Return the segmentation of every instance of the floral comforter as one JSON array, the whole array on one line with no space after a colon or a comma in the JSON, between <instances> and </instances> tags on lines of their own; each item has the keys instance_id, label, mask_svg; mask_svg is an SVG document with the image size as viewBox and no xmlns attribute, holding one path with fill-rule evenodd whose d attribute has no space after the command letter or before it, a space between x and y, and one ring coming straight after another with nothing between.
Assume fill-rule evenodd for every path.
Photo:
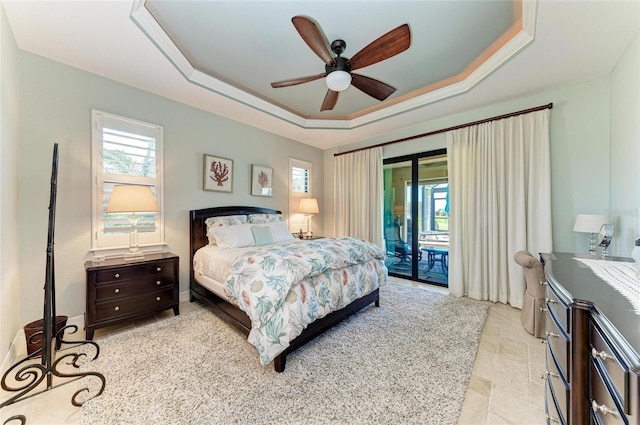
<instances>
[{"instance_id":1,"label":"floral comforter","mask_svg":"<svg viewBox=\"0 0 640 425\"><path fill-rule=\"evenodd\" d=\"M368 294L386 282L387 270L384 264L385 253L376 245L354 238L345 237L320 239L309 241L291 241L254 248L239 256L232 265L226 280L226 292L251 319L252 327L248 339L258 350L262 364L266 365L289 346L289 342L301 333L305 327L314 321L346 306L356 299Z\"/></svg>"}]
</instances>

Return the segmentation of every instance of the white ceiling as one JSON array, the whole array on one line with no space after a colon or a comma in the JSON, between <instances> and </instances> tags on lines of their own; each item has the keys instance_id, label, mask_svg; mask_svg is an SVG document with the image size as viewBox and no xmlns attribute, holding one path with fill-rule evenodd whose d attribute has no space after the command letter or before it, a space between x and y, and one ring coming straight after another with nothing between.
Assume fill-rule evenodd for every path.
<instances>
[{"instance_id":1,"label":"white ceiling","mask_svg":"<svg viewBox=\"0 0 640 425\"><path fill-rule=\"evenodd\" d=\"M310 1L203 1L129 1L6 1L2 3L19 48L282 136L325 149L373 137L442 116L526 95L551 87L591 80L609 74L639 28L640 10L638 1L411 1L340 2ZM325 65L300 38L290 20L295 15L311 16L323 30L329 42L342 37L347 43L346 57L350 57L373 40L401 24L408 23L412 34L412 47L400 54L356 72L396 86L397 91L382 103L351 87L341 93L334 111L318 112L326 90L323 80L273 90L269 82L322 73ZM480 63L470 64L515 23L521 27L497 44L498 49ZM463 80L441 87L428 86L459 73L471 64L471 73Z\"/></svg>"}]
</instances>

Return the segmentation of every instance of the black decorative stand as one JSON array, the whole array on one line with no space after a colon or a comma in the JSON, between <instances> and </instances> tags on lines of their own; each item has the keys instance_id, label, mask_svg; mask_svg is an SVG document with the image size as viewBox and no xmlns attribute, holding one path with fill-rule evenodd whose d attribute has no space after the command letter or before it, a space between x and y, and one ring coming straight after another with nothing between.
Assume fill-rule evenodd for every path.
<instances>
[{"instance_id":1,"label":"black decorative stand","mask_svg":"<svg viewBox=\"0 0 640 425\"><path fill-rule=\"evenodd\" d=\"M0 404L0 409L33 396L88 376L95 376L102 382L96 394L81 402L77 399L81 393L90 393L89 388L81 388L72 395L71 402L74 406L80 406L86 401L102 394L106 383L104 376L97 372L76 372L72 373L61 371L58 366L65 364L78 369L84 364L97 358L99 354L99 346L91 341L65 341L63 337L66 330L73 335L79 328L75 325L68 325L56 331L54 253L54 236L57 183L58 144L54 143L52 168L47 249L46 271L44 291L44 308L43 329L29 337L28 344L37 344L36 339L41 338L41 347L9 368L2 377L1 386L4 391L17 393ZM90 359L89 354L82 352L63 353L84 344L90 344L95 352ZM13 422L26 423L26 417L22 415L15 415L6 419L3 425ZM70 378L61 383L54 385L53 376L64 378ZM73 344L71 348L57 350L61 344ZM46 380L46 387L39 385Z\"/></svg>"}]
</instances>

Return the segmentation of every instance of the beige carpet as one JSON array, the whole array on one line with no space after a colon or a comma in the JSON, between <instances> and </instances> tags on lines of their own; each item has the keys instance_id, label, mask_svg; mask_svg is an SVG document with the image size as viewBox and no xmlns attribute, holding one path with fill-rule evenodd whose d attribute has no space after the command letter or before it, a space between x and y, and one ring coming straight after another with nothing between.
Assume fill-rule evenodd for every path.
<instances>
[{"instance_id":1,"label":"beige carpet","mask_svg":"<svg viewBox=\"0 0 640 425\"><path fill-rule=\"evenodd\" d=\"M103 395L87 402L82 408L83 424L448 424L456 423L470 376L489 304L396 284L389 284L381 289L381 308L369 307L290 355L284 373L275 373L271 364L263 369L254 349L240 333L207 310L177 317L101 340L100 358L84 367L99 371L106 376L107 384Z\"/></svg>"}]
</instances>

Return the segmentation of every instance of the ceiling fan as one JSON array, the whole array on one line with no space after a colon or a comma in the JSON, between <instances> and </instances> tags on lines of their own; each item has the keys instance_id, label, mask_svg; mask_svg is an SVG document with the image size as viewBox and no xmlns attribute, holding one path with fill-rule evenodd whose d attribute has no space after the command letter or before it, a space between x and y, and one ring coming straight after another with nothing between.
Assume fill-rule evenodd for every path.
<instances>
[{"instance_id":1,"label":"ceiling fan","mask_svg":"<svg viewBox=\"0 0 640 425\"><path fill-rule=\"evenodd\" d=\"M318 25L310 18L303 16L294 16L291 21L304 41L325 64L325 72L320 74L274 82L270 83L273 88L287 87L309 82L326 77L328 89L320 110L331 110L335 107L339 93L352 85L366 94L382 101L391 95L396 89L388 84L372 78L353 73L352 71L383 61L404 51L409 48L411 41L411 36L408 24L404 24L388 32L363 48L350 59L341 56L347 46L344 40L334 40L330 45Z\"/></svg>"}]
</instances>

